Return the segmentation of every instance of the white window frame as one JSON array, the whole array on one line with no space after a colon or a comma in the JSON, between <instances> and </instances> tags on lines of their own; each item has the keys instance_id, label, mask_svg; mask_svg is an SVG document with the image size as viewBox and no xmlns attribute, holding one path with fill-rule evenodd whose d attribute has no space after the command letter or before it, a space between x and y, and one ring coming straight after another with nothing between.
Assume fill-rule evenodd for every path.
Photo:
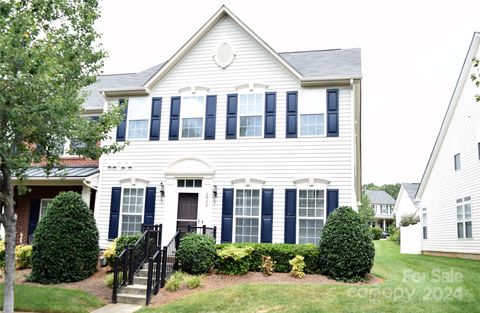
<instances>
[{"instance_id":1,"label":"white window frame","mask_svg":"<svg viewBox=\"0 0 480 313\"><path fill-rule=\"evenodd\" d=\"M424 240L428 240L428 221L427 208L425 207L423 208L422 209L422 213L421 217L422 221L422 239Z\"/></svg>"},{"instance_id":2,"label":"white window frame","mask_svg":"<svg viewBox=\"0 0 480 313\"><path fill-rule=\"evenodd\" d=\"M48 204L49 203L54 199L52 198L42 198L40 201L39 216L39 220L43 217L41 216L45 213L43 211L47 208ZM43 205L44 201L48 201L47 206L43 207Z\"/></svg>"},{"instance_id":3,"label":"white window frame","mask_svg":"<svg viewBox=\"0 0 480 313\"><path fill-rule=\"evenodd\" d=\"M255 88L248 91L242 91L238 93L237 110L237 139L250 138L263 138L264 136L265 111L265 94L266 90L259 88ZM262 106L261 114L251 115L253 114L240 114L240 100L242 95L251 95L253 94L260 94L262 98L261 102ZM260 134L257 136L241 136L240 129L240 125L241 117L257 117L261 116Z\"/></svg>"},{"instance_id":4,"label":"white window frame","mask_svg":"<svg viewBox=\"0 0 480 313\"><path fill-rule=\"evenodd\" d=\"M123 235L123 222L124 214L127 215L141 215L141 223L143 223L144 216L145 210L146 187L146 186L142 184L143 185L126 185L122 186L121 193L120 209L119 216L120 214L119 221L119 236ZM143 195L142 212L140 213L123 213L124 195L125 189L143 189ZM131 235L133 234L128 234Z\"/></svg>"},{"instance_id":5,"label":"white window frame","mask_svg":"<svg viewBox=\"0 0 480 313\"><path fill-rule=\"evenodd\" d=\"M126 126L126 140L131 141L148 141L149 139L150 128L151 118L151 97L133 97L128 99L127 117ZM145 138L130 138L129 134L130 124L131 121L139 121L142 120L147 120L147 130ZM142 113L145 115L143 118L139 118L135 115L132 119L132 105L137 101L143 101L144 109L145 111Z\"/></svg>"},{"instance_id":6,"label":"white window frame","mask_svg":"<svg viewBox=\"0 0 480 313\"><path fill-rule=\"evenodd\" d=\"M179 120L179 140L200 140L204 139L205 134L206 112L206 106L207 96L206 92L198 92L194 93L183 93L181 96L181 100ZM183 119L188 119L191 118L202 118L202 129L201 136L197 137L183 137ZM184 102L185 98L189 98L190 97L203 97L203 104L201 109L201 113L195 114L190 113L192 112L186 112L184 109Z\"/></svg>"},{"instance_id":7,"label":"white window frame","mask_svg":"<svg viewBox=\"0 0 480 313\"><path fill-rule=\"evenodd\" d=\"M473 238L473 220L472 215L471 198L472 197L468 196L466 197L460 198L456 200L456 221L457 239L462 240L472 240ZM470 206L470 218L468 219L465 218L465 208L466 204ZM471 237L467 237L467 229L466 225L469 221L471 225ZM459 238L458 228L458 224L462 223L463 231L463 236ZM462 216L461 220L459 220L458 215L458 210L461 206L462 212Z\"/></svg>"},{"instance_id":8,"label":"white window frame","mask_svg":"<svg viewBox=\"0 0 480 313\"><path fill-rule=\"evenodd\" d=\"M236 218L237 220L236 208L237 204L236 203L238 190L258 190L259 192L259 213L257 219L258 217L258 238L257 243L260 243L261 239L261 226L262 194L262 189L261 187L253 186L236 186L234 190L234 201L233 211L232 234L232 241L237 243L236 238L236 223L237 225ZM257 217L253 216L247 216L243 215L237 217L242 218L248 218L252 219Z\"/></svg>"},{"instance_id":9,"label":"white window frame","mask_svg":"<svg viewBox=\"0 0 480 313\"><path fill-rule=\"evenodd\" d=\"M327 189L324 187L316 187L312 186L306 187L305 186L297 188L296 216L296 243L300 245L300 219L305 220L319 220L323 219L323 227L325 227L327 215L327 203L326 199L327 195ZM300 191L302 190L311 191L311 190L316 191L314 190L322 191L323 189L324 198L323 196L324 204L324 213L323 218L315 217L300 217Z\"/></svg>"},{"instance_id":10,"label":"white window frame","mask_svg":"<svg viewBox=\"0 0 480 313\"><path fill-rule=\"evenodd\" d=\"M462 154L458 153L454 155L454 170L456 171L460 171L462 167L461 166L461 155ZM458 157L458 169L457 166L457 155Z\"/></svg>"},{"instance_id":11,"label":"white window frame","mask_svg":"<svg viewBox=\"0 0 480 313\"><path fill-rule=\"evenodd\" d=\"M326 89L322 89L308 90L300 90L298 98L298 137L327 137L327 98ZM323 134L317 135L318 134L310 135L303 135L301 131L302 127L302 115L320 115L323 114ZM312 104L310 102L315 100L316 97L318 100L318 105Z\"/></svg>"}]
</instances>

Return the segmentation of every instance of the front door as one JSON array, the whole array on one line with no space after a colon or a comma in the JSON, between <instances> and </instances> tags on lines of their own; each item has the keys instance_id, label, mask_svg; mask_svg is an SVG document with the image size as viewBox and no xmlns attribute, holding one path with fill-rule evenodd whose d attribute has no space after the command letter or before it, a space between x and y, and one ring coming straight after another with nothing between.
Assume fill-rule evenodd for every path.
<instances>
[{"instance_id":1,"label":"front door","mask_svg":"<svg viewBox=\"0 0 480 313\"><path fill-rule=\"evenodd\" d=\"M177 220L177 230L184 233L187 232L188 225L197 226L198 201L198 193L179 193L178 205Z\"/></svg>"}]
</instances>

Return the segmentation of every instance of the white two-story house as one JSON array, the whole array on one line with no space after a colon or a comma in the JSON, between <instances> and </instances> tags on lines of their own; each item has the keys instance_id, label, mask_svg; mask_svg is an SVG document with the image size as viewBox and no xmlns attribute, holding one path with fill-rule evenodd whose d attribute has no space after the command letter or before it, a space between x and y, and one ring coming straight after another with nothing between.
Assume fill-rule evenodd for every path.
<instances>
[{"instance_id":1,"label":"white two-story house","mask_svg":"<svg viewBox=\"0 0 480 313\"><path fill-rule=\"evenodd\" d=\"M378 227L383 229L385 232L389 226L393 223L395 218L394 209L395 203L395 199L383 190L366 190L365 193L368 198L370 202L371 207L374 212L374 221L372 227Z\"/></svg>"},{"instance_id":2,"label":"white two-story house","mask_svg":"<svg viewBox=\"0 0 480 313\"><path fill-rule=\"evenodd\" d=\"M166 62L136 74L102 76L90 90L100 95L105 107L119 103L126 105L124 120L111 134L111 140L129 143L123 151L100 158L95 216L100 234L100 247L104 248L119 235L139 232L141 223L163 225L163 239L168 241L178 230L186 230L187 225L217 226L217 242L317 243L328 214L339 206L357 207L361 189L360 128L361 94L361 62L359 49L306 51L302 52L277 53L230 11L223 6ZM272 25L281 21L271 20Z\"/></svg>"},{"instance_id":3,"label":"white two-story house","mask_svg":"<svg viewBox=\"0 0 480 313\"><path fill-rule=\"evenodd\" d=\"M422 178L416 197L420 201L423 244L423 253L449 255L480 259L480 104L475 98L479 93L479 89L470 79L474 57L480 58L480 34L475 32L442 124L431 155Z\"/></svg>"}]
</instances>

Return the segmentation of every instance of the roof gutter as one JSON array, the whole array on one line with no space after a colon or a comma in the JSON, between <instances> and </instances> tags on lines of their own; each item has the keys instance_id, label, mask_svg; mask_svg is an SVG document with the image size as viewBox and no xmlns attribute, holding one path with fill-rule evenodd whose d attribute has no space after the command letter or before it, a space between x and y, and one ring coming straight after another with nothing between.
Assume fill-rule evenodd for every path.
<instances>
[{"instance_id":1,"label":"roof gutter","mask_svg":"<svg viewBox=\"0 0 480 313\"><path fill-rule=\"evenodd\" d=\"M129 96L145 96L150 94L150 89L143 87L126 87L128 88L121 87L123 88L114 88L99 90L103 95L104 97L108 98L112 97Z\"/></svg>"},{"instance_id":2,"label":"roof gutter","mask_svg":"<svg viewBox=\"0 0 480 313\"><path fill-rule=\"evenodd\" d=\"M335 76L327 77L307 77L300 79L300 83L302 87L325 86L352 86L352 80L358 80L363 79L361 75L357 76L341 76L333 77Z\"/></svg>"}]
</instances>

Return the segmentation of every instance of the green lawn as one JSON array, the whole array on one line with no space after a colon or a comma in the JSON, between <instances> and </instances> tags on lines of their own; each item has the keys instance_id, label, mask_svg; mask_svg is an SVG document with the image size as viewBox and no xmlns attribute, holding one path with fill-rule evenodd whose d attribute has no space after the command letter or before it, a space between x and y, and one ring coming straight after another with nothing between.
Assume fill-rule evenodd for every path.
<instances>
[{"instance_id":1,"label":"green lawn","mask_svg":"<svg viewBox=\"0 0 480 313\"><path fill-rule=\"evenodd\" d=\"M15 311L39 312L50 313L86 313L103 306L103 302L94 296L84 291L72 289L65 289L46 286L35 286L23 284L17 284L15 287ZM0 283L0 306L3 307L3 293L4 285Z\"/></svg>"},{"instance_id":2,"label":"green lawn","mask_svg":"<svg viewBox=\"0 0 480 313\"><path fill-rule=\"evenodd\" d=\"M293 285L249 284L239 285L219 290L204 292L178 300L162 307L144 309L138 312L174 312L178 313L205 312L370 312L480 312L480 262L476 261L418 255L399 255L399 247L395 243L387 241L376 241L376 257L373 274L384 278L384 282L376 285L365 286L339 285Z\"/></svg>"}]
</instances>

